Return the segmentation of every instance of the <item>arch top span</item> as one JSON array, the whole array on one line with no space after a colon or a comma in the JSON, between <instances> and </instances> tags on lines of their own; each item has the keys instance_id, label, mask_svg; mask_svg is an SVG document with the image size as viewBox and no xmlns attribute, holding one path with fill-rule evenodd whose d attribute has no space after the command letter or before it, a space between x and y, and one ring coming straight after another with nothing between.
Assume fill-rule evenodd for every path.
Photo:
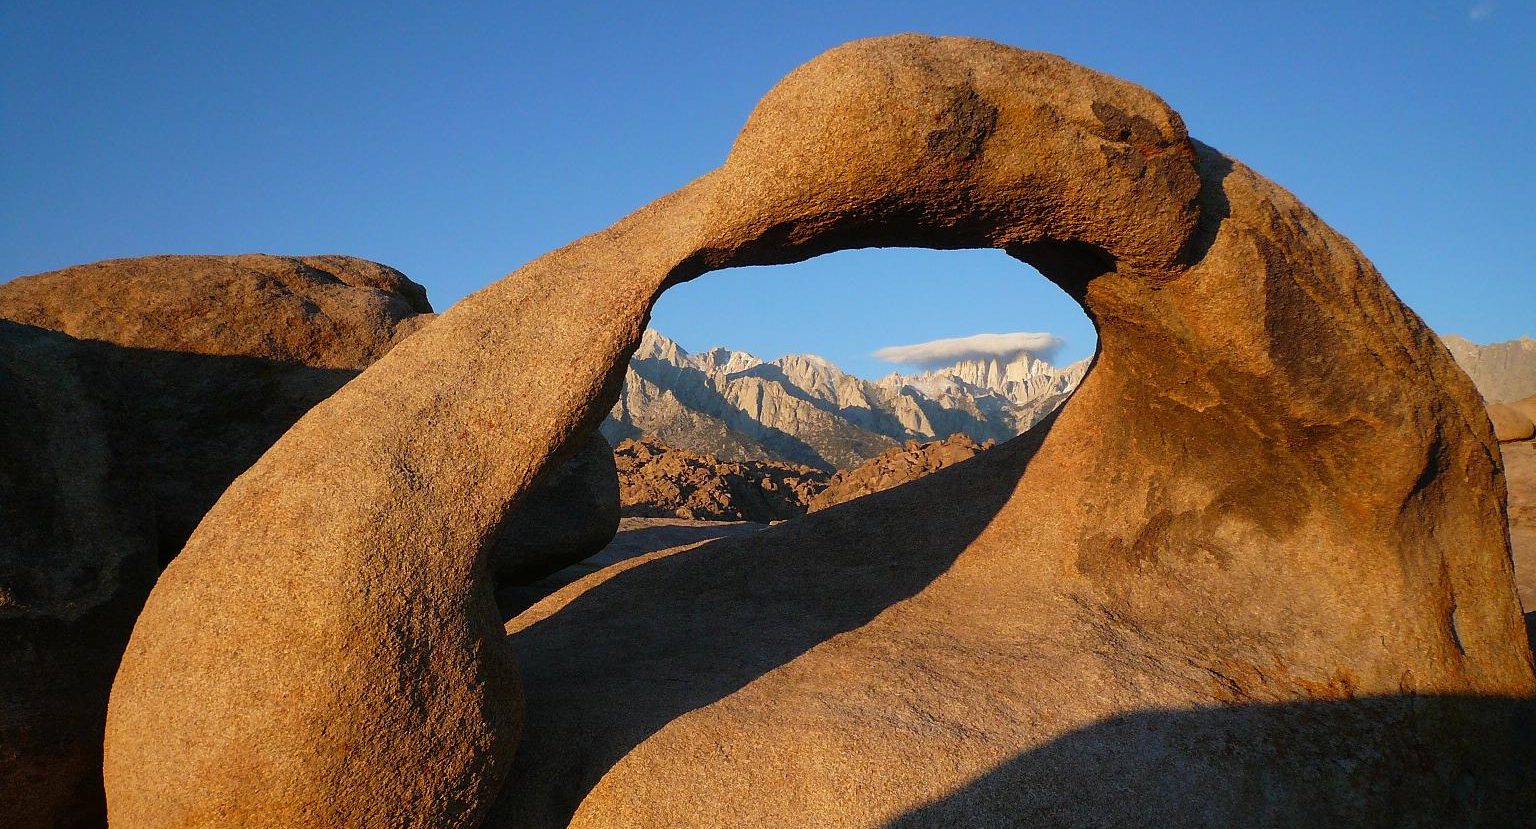
<instances>
[{"instance_id":1,"label":"arch top span","mask_svg":"<svg viewBox=\"0 0 1536 829\"><path fill-rule=\"evenodd\" d=\"M1029 248L1053 242L1102 251L1101 256L1153 277L1166 277L1184 269L1183 255L1199 221L1201 181L1194 148L1179 115L1149 91L1056 57L975 39L905 35L857 41L835 48L788 74L755 107L722 167L708 175L710 230L699 242L707 267L781 263L850 247L888 246Z\"/></svg>"},{"instance_id":2,"label":"arch top span","mask_svg":"<svg viewBox=\"0 0 1536 829\"><path fill-rule=\"evenodd\" d=\"M1003 699L1061 701L1044 717L997 706L973 709L986 720L901 734L913 756L943 757L956 777L867 775L890 782L861 813L892 814L986 772L970 734L1019 751L1089 722L1149 707L1407 693L1531 695L1535 686L1510 576L1495 444L1476 393L1442 347L1353 246L1277 186L1190 139L1178 115L1149 91L1057 58L974 39L903 35L842 45L790 73L755 109L723 166L600 231L555 250L458 303L310 412L225 492L160 580L140 617L111 695L104 765L111 823L122 829L216 825L473 827L481 823L507 776L523 727L522 694L482 559L501 522L543 471L568 454L612 406L653 304L665 287L717 268L790 262L838 249L871 246L998 247L1032 263L1084 304L1100 329L1101 356L1073 399L1048 426L901 495L867 499L731 545L792 543L770 555L737 556L746 568L831 568L823 582L862 584L893 609L917 590L920 601L855 630L840 602L710 574L707 556L653 570L654 592L606 599L649 609L707 588L721 605L813 631L791 693L823 693L834 712L852 664L816 660L862 642L865 656L989 632L987 642L931 654L938 669L895 674L897 706L953 696L934 677L987 677ZM626 825L669 825L661 793L710 784L721 771L678 770L661 786L645 776L674 762L629 744L566 757L602 735L550 738L559 711L543 711L520 758L596 780L595 755L644 757L604 781L618 803L652 811ZM649 648L606 651L614 681L691 675L704 687L750 659L687 660L686 619L647 618ZM897 745L875 726L903 721L915 708L839 721L801 748L842 746L832 768ZM569 787L535 767L505 795L570 816ZM899 570L871 556L933 556L937 538L946 556L931 584L867 584ZM1045 638L1070 644L1062 663L1081 667L1104 693L1088 700L1071 671L1025 672ZM755 825L784 825L770 793L812 791L809 779L790 786L732 783L770 813ZM937 490L954 522L911 527L880 513L890 503L914 517ZM685 699L702 733L732 734L728 710ZM752 723L758 734L775 727L770 693ZM565 613L539 622L544 632L581 624ZM1384 768L1382 792L1413 771ZM1268 804L1234 805L1232 823ZM751 688L774 688L772 664Z\"/></svg>"}]
</instances>

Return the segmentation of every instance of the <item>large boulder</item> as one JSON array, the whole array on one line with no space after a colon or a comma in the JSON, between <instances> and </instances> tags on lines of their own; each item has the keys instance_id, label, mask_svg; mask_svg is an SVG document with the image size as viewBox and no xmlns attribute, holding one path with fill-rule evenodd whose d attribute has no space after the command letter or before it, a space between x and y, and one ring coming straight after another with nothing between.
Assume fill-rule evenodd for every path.
<instances>
[{"instance_id":1,"label":"large boulder","mask_svg":"<svg viewBox=\"0 0 1536 829\"><path fill-rule=\"evenodd\" d=\"M0 285L0 384L6 435L0 438L0 627L4 704L0 709L0 810L18 827L102 824L101 741L108 691L135 616L162 565L172 559L219 495L309 409L432 318L423 288L391 268L351 257L167 256L109 261L25 277ZM536 578L598 551L613 536L618 520L617 483L608 444L594 434L572 464L553 470L499 537L494 558L505 581Z\"/></svg>"},{"instance_id":2,"label":"large boulder","mask_svg":"<svg viewBox=\"0 0 1536 829\"><path fill-rule=\"evenodd\" d=\"M721 168L467 298L313 410L225 492L150 596L113 689L104 761L113 826L516 826L1057 825L1515 825L1528 817L1532 782L1519 728L1536 686L1513 584L1494 436L1472 383L1354 246L1279 187L1187 135L1180 117L1149 91L1052 57L969 39L902 36L849 43L792 72L759 103ZM527 489L611 408L654 301L668 287L718 268L791 262L844 247L998 247L1034 266L1083 305L1101 335L1095 366L1065 408L1023 437L918 481L741 537L630 560L561 590L500 629L484 563L496 528Z\"/></svg>"},{"instance_id":3,"label":"large boulder","mask_svg":"<svg viewBox=\"0 0 1536 829\"><path fill-rule=\"evenodd\" d=\"M1509 408L1522 415L1534 423L1536 423L1536 394L1535 395L1507 404Z\"/></svg>"},{"instance_id":4,"label":"large boulder","mask_svg":"<svg viewBox=\"0 0 1536 829\"><path fill-rule=\"evenodd\" d=\"M1496 439L1501 442L1530 440L1536 433L1536 426L1527 414L1514 406L1498 403L1494 403L1487 406L1487 414L1493 426Z\"/></svg>"}]
</instances>

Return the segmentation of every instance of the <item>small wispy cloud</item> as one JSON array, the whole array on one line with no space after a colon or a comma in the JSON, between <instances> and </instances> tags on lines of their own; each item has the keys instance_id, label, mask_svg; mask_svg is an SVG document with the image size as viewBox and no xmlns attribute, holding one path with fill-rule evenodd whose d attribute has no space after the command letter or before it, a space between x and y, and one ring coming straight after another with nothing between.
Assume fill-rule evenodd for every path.
<instances>
[{"instance_id":1,"label":"small wispy cloud","mask_svg":"<svg viewBox=\"0 0 1536 829\"><path fill-rule=\"evenodd\" d=\"M985 333L964 337L939 339L916 344L888 346L873 352L873 357L886 362L931 368L944 366L971 359L997 358L1008 359L1026 352L1041 359L1050 359L1065 342L1054 334L1040 332L1015 332L1011 333Z\"/></svg>"},{"instance_id":2,"label":"small wispy cloud","mask_svg":"<svg viewBox=\"0 0 1536 829\"><path fill-rule=\"evenodd\" d=\"M1473 4L1470 8L1468 13L1469 19L1475 22L1484 20L1490 17L1495 11L1497 7L1496 3L1489 0Z\"/></svg>"}]
</instances>

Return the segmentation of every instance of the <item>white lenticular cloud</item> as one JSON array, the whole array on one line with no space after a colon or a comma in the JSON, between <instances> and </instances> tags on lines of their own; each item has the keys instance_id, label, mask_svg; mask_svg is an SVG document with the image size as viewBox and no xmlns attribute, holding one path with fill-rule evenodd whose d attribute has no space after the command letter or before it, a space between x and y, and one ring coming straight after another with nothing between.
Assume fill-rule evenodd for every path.
<instances>
[{"instance_id":1,"label":"white lenticular cloud","mask_svg":"<svg viewBox=\"0 0 1536 829\"><path fill-rule=\"evenodd\" d=\"M917 344L889 346L875 351L872 356L886 362L931 368L949 365L966 360L991 358L1008 359L1026 353L1048 361L1065 342L1059 337L1045 332L1015 332L1002 334L990 333L978 334L965 337L939 339Z\"/></svg>"}]
</instances>

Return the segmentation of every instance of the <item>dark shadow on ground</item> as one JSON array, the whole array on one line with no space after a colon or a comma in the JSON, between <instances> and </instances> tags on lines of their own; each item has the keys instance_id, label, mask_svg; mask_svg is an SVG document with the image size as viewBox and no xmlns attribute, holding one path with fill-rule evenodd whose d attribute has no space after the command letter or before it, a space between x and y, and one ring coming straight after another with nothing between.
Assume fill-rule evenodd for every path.
<instances>
[{"instance_id":1,"label":"dark shadow on ground","mask_svg":"<svg viewBox=\"0 0 1536 829\"><path fill-rule=\"evenodd\" d=\"M1529 700L1457 696L1392 696L1176 711L1152 710L1116 717L1064 735L1012 759L946 797L887 823L886 829L958 827L1294 827L1298 829L1376 829L1480 827L1487 829L1528 829L1536 824L1536 704Z\"/></svg>"},{"instance_id":2,"label":"dark shadow on ground","mask_svg":"<svg viewBox=\"0 0 1536 829\"><path fill-rule=\"evenodd\" d=\"M594 784L632 748L681 715L719 700L837 634L863 626L890 605L914 595L945 571L1000 510L1055 420L1054 416L1020 438L916 482L737 538L724 539L616 572L545 617L518 618L509 626L526 696L525 729L509 779L487 825L493 827L563 827Z\"/></svg>"}]
</instances>

